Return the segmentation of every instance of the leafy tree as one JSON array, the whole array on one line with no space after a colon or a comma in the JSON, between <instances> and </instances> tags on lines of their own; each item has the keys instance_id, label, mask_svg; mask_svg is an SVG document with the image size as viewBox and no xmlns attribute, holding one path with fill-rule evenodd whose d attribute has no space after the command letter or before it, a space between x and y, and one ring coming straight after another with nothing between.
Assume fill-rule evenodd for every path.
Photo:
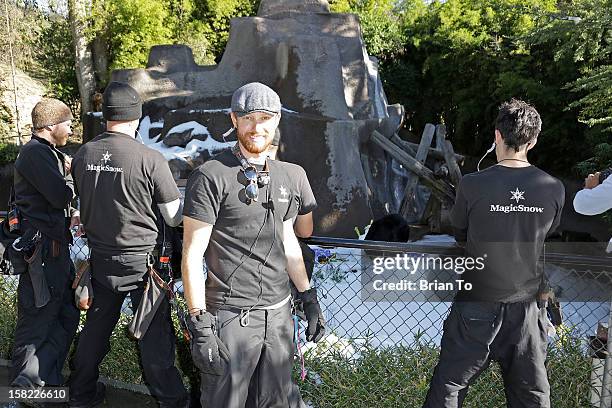
<instances>
[{"instance_id":1,"label":"leafy tree","mask_svg":"<svg viewBox=\"0 0 612 408\"><path fill-rule=\"evenodd\" d=\"M403 48L382 57L381 70L389 101L402 103L407 109L409 128L419 135L426 122L442 122L446 124L457 149L468 154L477 155L489 145L493 135L493 123L500 103L512 97L524 98L534 104L542 116L544 124L541 139L533 156L538 164L546 164L548 169L565 171L572 166L577 158L586 157L584 142L585 127L576 120L577 108L564 109L577 98L565 85L578 79L578 65L570 58L555 59L561 38L535 39L532 34L562 16L554 0L452 0L426 3L420 0L395 2L405 42ZM573 25L570 21L562 21L566 24Z\"/></svg>"},{"instance_id":2,"label":"leafy tree","mask_svg":"<svg viewBox=\"0 0 612 408\"><path fill-rule=\"evenodd\" d=\"M196 25L199 33L207 38L210 46L208 53L214 60L219 61L222 56L229 37L230 22L231 18L235 18L256 15L259 6L260 0L194 0L194 6L192 14L193 19L198 22Z\"/></svg>"},{"instance_id":3,"label":"leafy tree","mask_svg":"<svg viewBox=\"0 0 612 408\"><path fill-rule=\"evenodd\" d=\"M402 30L402 19L403 9L393 0L331 0L330 5L331 11L341 13L353 13L359 16L364 41L369 54L383 59L390 58L402 51L406 39Z\"/></svg>"},{"instance_id":4,"label":"leafy tree","mask_svg":"<svg viewBox=\"0 0 612 408\"><path fill-rule=\"evenodd\" d=\"M173 42L171 26L173 22L169 13L168 5L161 1L139 0L124 1L120 0L99 0L94 2L92 15L93 23L93 33L104 33L108 41L110 69L130 68L139 67L146 65L150 48L154 45L171 43Z\"/></svg>"},{"instance_id":5,"label":"leafy tree","mask_svg":"<svg viewBox=\"0 0 612 408\"><path fill-rule=\"evenodd\" d=\"M78 110L79 98L79 92L75 69L75 60L70 25L67 19L58 15L50 14L52 15L42 15L39 21L42 28L40 35L35 42L35 47L37 55L37 59L41 62L41 74L47 81L47 86L51 95L69 104L75 114Z\"/></svg>"},{"instance_id":6,"label":"leafy tree","mask_svg":"<svg viewBox=\"0 0 612 408\"><path fill-rule=\"evenodd\" d=\"M580 122L588 125L589 129L583 130L584 137L580 138L591 157L578 163L576 167L579 173L583 174L607 167L612 166L612 143L610 139L612 128L612 58L612 0L578 0L562 4L560 11L561 18L554 19L533 34L536 43L547 43L554 51L554 66L572 65L578 77L568 82L566 88L572 92L571 99L567 104L566 110L572 111Z\"/></svg>"}]
</instances>

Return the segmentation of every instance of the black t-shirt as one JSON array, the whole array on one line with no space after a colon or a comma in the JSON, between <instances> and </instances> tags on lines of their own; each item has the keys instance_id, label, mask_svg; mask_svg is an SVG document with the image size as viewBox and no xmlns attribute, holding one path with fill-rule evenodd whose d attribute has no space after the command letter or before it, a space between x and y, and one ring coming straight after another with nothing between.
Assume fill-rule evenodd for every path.
<instances>
[{"instance_id":1,"label":"black t-shirt","mask_svg":"<svg viewBox=\"0 0 612 408\"><path fill-rule=\"evenodd\" d=\"M224 151L202 165L191 174L186 187L183 215L214 225L205 256L208 272L206 287L206 298L208 306L217 307L224 305L244 308L254 306L268 306L278 303L289 295L288 275L286 269L286 258L283 245L283 222L298 215L297 195L302 194L302 203L316 203L304 170L298 165L276 161L268 160L270 184L259 188L259 200L246 204L244 187L247 183L238 160L231 151Z\"/></svg>"},{"instance_id":2,"label":"black t-shirt","mask_svg":"<svg viewBox=\"0 0 612 408\"><path fill-rule=\"evenodd\" d=\"M458 292L457 300L476 300L506 302L516 302L534 299L542 282L542 269L538 262L546 236L558 227L564 202L564 187L560 181L534 166L513 168L496 165L483 171L466 175L458 187L456 202L451 214L453 226L456 230L457 241L466 241L466 254L473 257L484 257L484 269L464 272L463 278L473 284L473 290Z\"/></svg>"},{"instance_id":3,"label":"black t-shirt","mask_svg":"<svg viewBox=\"0 0 612 408\"><path fill-rule=\"evenodd\" d=\"M300 178L298 185L296 187L296 194L295 198L298 209L298 215L304 215L310 213L317 207L317 203L307 178Z\"/></svg>"},{"instance_id":4,"label":"black t-shirt","mask_svg":"<svg viewBox=\"0 0 612 408\"><path fill-rule=\"evenodd\" d=\"M96 251L107 254L132 253L146 253L154 248L158 234L157 219L154 206L179 199L180 194L166 161L160 153L147 147L128 135L116 132L105 132L82 146L74 157L72 164L72 172L80 198L81 210L81 219L88 237L90 247Z\"/></svg>"}]
</instances>

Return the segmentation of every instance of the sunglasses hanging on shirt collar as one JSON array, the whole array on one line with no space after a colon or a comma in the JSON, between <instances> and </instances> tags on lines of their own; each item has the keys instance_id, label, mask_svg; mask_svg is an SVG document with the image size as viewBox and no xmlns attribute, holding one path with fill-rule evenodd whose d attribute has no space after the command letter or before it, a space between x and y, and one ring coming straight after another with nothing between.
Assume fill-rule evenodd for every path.
<instances>
[{"instance_id":1,"label":"sunglasses hanging on shirt collar","mask_svg":"<svg viewBox=\"0 0 612 408\"><path fill-rule=\"evenodd\" d=\"M270 183L270 179L269 172L265 171L258 171L255 166L254 166L248 162L241 152L237 142L232 149L233 153L239 161L241 165L243 173L248 182L244 189L246 198L249 200L248 205L253 201L258 201L259 193L259 188L266 186ZM268 168L267 158L266 160L265 168Z\"/></svg>"}]
</instances>

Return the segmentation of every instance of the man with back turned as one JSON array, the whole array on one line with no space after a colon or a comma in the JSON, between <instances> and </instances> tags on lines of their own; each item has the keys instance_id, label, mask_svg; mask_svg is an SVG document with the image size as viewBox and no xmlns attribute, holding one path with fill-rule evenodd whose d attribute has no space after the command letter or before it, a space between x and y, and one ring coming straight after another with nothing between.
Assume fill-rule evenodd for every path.
<instances>
[{"instance_id":1,"label":"man with back turned","mask_svg":"<svg viewBox=\"0 0 612 408\"><path fill-rule=\"evenodd\" d=\"M103 116L107 122L106 131L81 147L74 158L72 170L80 197L82 218L91 251L90 259L93 291L93 303L87 312L87 317L74 358L74 369L70 381L70 407L93 407L104 400L104 385L98 382L100 364L109 350L109 338L119 318L124 301L129 292L132 310L136 316L140 304L148 299L146 289L153 285L150 269L158 233L159 213L168 225L175 226L180 223L182 209L179 192L166 161L162 155L137 141L135 135L142 112L142 102L137 92L127 84L112 81L104 91ZM146 383L161 407L188 407L188 397L179 372L175 365L175 340L168 299L164 296L138 343Z\"/></svg>"},{"instance_id":2,"label":"man with back turned","mask_svg":"<svg viewBox=\"0 0 612 408\"><path fill-rule=\"evenodd\" d=\"M461 278L472 284L472 290L463 290L458 292L444 326L439 363L435 369L424 408L461 408L469 386L488 366L491 361L497 361L502 369L508 408L550 408L550 389L545 365L548 321L545 307L539 300L545 281L542 268L538 262L546 236L555 230L559 224L564 201L564 189L562 183L529 163L526 153L535 146L541 127L541 119L535 108L524 102L514 99L501 105L495 125L495 150L498 164L479 172L466 175L458 186L456 201L451 216L457 242L465 244L466 256L484 259L484 269L467 271Z\"/></svg>"}]
</instances>

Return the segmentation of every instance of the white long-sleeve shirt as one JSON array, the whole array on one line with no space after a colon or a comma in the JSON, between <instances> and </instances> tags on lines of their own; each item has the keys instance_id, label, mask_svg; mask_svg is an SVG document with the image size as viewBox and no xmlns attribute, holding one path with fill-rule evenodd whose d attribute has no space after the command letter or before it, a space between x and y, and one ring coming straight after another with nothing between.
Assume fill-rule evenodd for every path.
<instances>
[{"instance_id":1,"label":"white long-sleeve shirt","mask_svg":"<svg viewBox=\"0 0 612 408\"><path fill-rule=\"evenodd\" d=\"M608 176L602 183L591 189L584 189L578 192L575 197L573 202L575 211L581 214L588 215L595 215L600 214L612 208L612 176ZM612 252L612 238L608 245L607 252Z\"/></svg>"},{"instance_id":2,"label":"white long-sleeve shirt","mask_svg":"<svg viewBox=\"0 0 612 408\"><path fill-rule=\"evenodd\" d=\"M612 208L612 177L608 177L602 183L591 189L584 189L578 192L575 197L573 202L575 211L581 214L588 215L596 215L604 212Z\"/></svg>"}]
</instances>

